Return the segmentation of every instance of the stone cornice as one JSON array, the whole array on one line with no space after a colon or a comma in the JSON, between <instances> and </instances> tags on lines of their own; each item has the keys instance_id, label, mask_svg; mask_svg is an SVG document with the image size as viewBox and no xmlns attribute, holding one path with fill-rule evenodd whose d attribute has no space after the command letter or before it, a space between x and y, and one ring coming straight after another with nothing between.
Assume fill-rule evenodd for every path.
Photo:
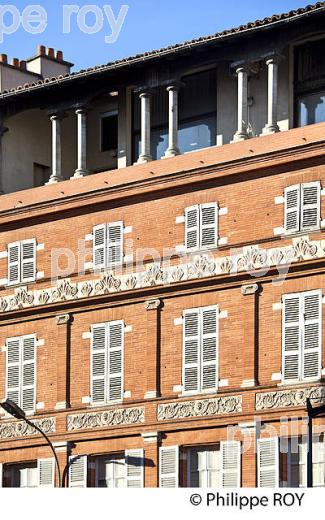
<instances>
[{"instance_id":1,"label":"stone cornice","mask_svg":"<svg viewBox=\"0 0 325 520\"><path fill-rule=\"evenodd\" d=\"M144 423L145 411L144 407L137 407L135 408L125 408L100 411L88 412L70 415L67 416L67 430L72 431L96 428L102 428L115 426L139 424Z\"/></svg>"},{"instance_id":2,"label":"stone cornice","mask_svg":"<svg viewBox=\"0 0 325 520\"><path fill-rule=\"evenodd\" d=\"M260 411L274 409L292 407L306 407L306 398L312 398L315 404L325 401L325 386L316 387L296 388L285 390L281 390L269 392L257 393L255 397L255 407L256 411Z\"/></svg>"},{"instance_id":3,"label":"stone cornice","mask_svg":"<svg viewBox=\"0 0 325 520\"><path fill-rule=\"evenodd\" d=\"M160 264L149 264L145 271L124 274L104 273L100 276L93 274L94 278L79 282L71 282L68 278L60 280L53 286L40 290L30 290L26 287L15 288L14 293L0 298L0 314L20 310L46 306L63 302L83 300L94 297L153 287L171 286L180 282L200 280L207 278L247 273L254 271L263 276L270 269L275 267L285 269L291 264L325 258L325 240L311 241L310 242L307 236L293 239L291 244L268 249L263 249L253 245L236 250L232 256L203 255L194 256L189 262L178 265L164 267Z\"/></svg>"},{"instance_id":4,"label":"stone cornice","mask_svg":"<svg viewBox=\"0 0 325 520\"><path fill-rule=\"evenodd\" d=\"M189 401L176 402L158 405L157 418L159 421L163 421L170 420L168 421L197 417L203 417L221 415L225 415L233 413L242 413L242 395L238 396L230 396L205 399L197 399Z\"/></svg>"},{"instance_id":5,"label":"stone cornice","mask_svg":"<svg viewBox=\"0 0 325 520\"><path fill-rule=\"evenodd\" d=\"M11 439L16 438L36 435L40 435L39 432L23 421L6 422L0 421L0 439ZM37 426L46 434L55 433L56 429L56 418L44 418L46 419L35 420L31 421Z\"/></svg>"}]
</instances>

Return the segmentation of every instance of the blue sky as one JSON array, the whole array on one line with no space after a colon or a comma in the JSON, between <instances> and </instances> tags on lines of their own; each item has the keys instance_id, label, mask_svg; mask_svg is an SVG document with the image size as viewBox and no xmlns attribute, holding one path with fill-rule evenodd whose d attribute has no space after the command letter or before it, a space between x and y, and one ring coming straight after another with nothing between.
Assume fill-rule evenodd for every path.
<instances>
[{"instance_id":1,"label":"blue sky","mask_svg":"<svg viewBox=\"0 0 325 520\"><path fill-rule=\"evenodd\" d=\"M23 59L35 54L36 46L41 44L63 50L65 57L75 63L75 70L114 60L215 32L274 14L305 6L310 2L302 0L245 0L245 2L238 0L89 0L88 2L75 0L8 0L7 4L14 6L21 14L28 5L41 5L47 15L47 23L39 34L31 34L20 23L20 28L7 35L5 27L13 23L13 15L6 12L0 16L0 30L4 28L3 41L0 45L0 50L11 58L16 57ZM123 4L128 5L128 10L124 12L125 18L116 41L112 43L105 43L105 36L111 36L112 30L103 7L110 6L116 19ZM75 5L76 13L71 14L70 23L70 32L65 34L63 30L63 5L68 6ZM84 28L83 21L93 30L93 34L85 34L80 28ZM87 9L87 5L96 5L95 13L92 8ZM77 11L80 15L78 26Z\"/></svg>"}]
</instances>

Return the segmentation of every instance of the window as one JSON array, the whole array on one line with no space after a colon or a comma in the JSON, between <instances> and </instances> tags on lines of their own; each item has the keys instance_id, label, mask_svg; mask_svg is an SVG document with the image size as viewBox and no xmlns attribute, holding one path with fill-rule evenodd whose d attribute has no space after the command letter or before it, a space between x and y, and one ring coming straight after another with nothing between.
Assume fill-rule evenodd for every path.
<instances>
[{"instance_id":1,"label":"window","mask_svg":"<svg viewBox=\"0 0 325 520\"><path fill-rule=\"evenodd\" d=\"M102 457L97 460L97 487L108 488L121 488L125 487L126 481L126 472L124 455L122 456L118 456Z\"/></svg>"},{"instance_id":2,"label":"window","mask_svg":"<svg viewBox=\"0 0 325 520\"><path fill-rule=\"evenodd\" d=\"M288 234L319 229L321 221L320 216L320 196L321 190L320 181L304 184L300 184L288 187L285 190L285 208L284 206L285 232Z\"/></svg>"},{"instance_id":3,"label":"window","mask_svg":"<svg viewBox=\"0 0 325 520\"><path fill-rule=\"evenodd\" d=\"M218 306L187 310L183 314L183 391L191 393L202 392L212 392L216 390L218 385Z\"/></svg>"},{"instance_id":4,"label":"window","mask_svg":"<svg viewBox=\"0 0 325 520\"><path fill-rule=\"evenodd\" d=\"M123 222L112 223L99 225L94 227L93 232L93 263L94 269L110 269L122 265L123 261Z\"/></svg>"},{"instance_id":5,"label":"window","mask_svg":"<svg viewBox=\"0 0 325 520\"><path fill-rule=\"evenodd\" d=\"M226 441L213 446L198 446L190 448L184 448L180 450L178 446L162 447L159 450L159 486L169 488L180 487L191 487L210 488L226 487L233 488L241 486L241 444L237 441Z\"/></svg>"},{"instance_id":6,"label":"window","mask_svg":"<svg viewBox=\"0 0 325 520\"><path fill-rule=\"evenodd\" d=\"M51 458L47 459L43 459L23 464L5 464L3 468L3 478L1 483L3 487L21 488L54 487L55 464L55 460Z\"/></svg>"},{"instance_id":7,"label":"window","mask_svg":"<svg viewBox=\"0 0 325 520\"><path fill-rule=\"evenodd\" d=\"M257 455L258 459L258 486L272 488L279 487L306 487L307 483L307 445L306 440L296 437L289 439L282 439L282 443L278 437L271 438L259 439ZM320 437L313 440L313 487L325 487L325 450L324 433Z\"/></svg>"},{"instance_id":8,"label":"window","mask_svg":"<svg viewBox=\"0 0 325 520\"><path fill-rule=\"evenodd\" d=\"M8 245L8 281L9 285L13 285L21 283L35 281L36 277L36 240L34 239L20 241Z\"/></svg>"},{"instance_id":9,"label":"window","mask_svg":"<svg viewBox=\"0 0 325 520\"><path fill-rule=\"evenodd\" d=\"M123 366L124 334L124 321L115 321L106 323L93 325L91 335L91 394L92 402L98 404L104 404L113 401L118 401L122 399L123 395Z\"/></svg>"},{"instance_id":10,"label":"window","mask_svg":"<svg viewBox=\"0 0 325 520\"><path fill-rule=\"evenodd\" d=\"M303 126L325 121L325 39L319 39L297 46L295 50L295 87L296 109L296 126Z\"/></svg>"},{"instance_id":11,"label":"window","mask_svg":"<svg viewBox=\"0 0 325 520\"><path fill-rule=\"evenodd\" d=\"M179 91L179 120L178 125L179 129L178 136L180 153L182 153L216 145L216 108L217 104L216 69L210 70L188 75L182 78L183 87ZM168 94L166 90L167 84L154 88L151 100L151 154L154 160L159 159L163 156L168 147ZM141 115L140 102L136 93L134 100L133 121L133 133L134 161L138 159L140 153L141 127Z\"/></svg>"},{"instance_id":12,"label":"window","mask_svg":"<svg viewBox=\"0 0 325 520\"><path fill-rule=\"evenodd\" d=\"M104 152L109 151L113 151L117 150L118 146L118 111L116 110L114 111L108 112L102 115L101 120L101 151Z\"/></svg>"},{"instance_id":13,"label":"window","mask_svg":"<svg viewBox=\"0 0 325 520\"><path fill-rule=\"evenodd\" d=\"M307 381L320 378L321 374L321 343L322 321L322 295L320 290L301 293L296 293L283 296L282 325L282 378L283 382Z\"/></svg>"},{"instance_id":14,"label":"window","mask_svg":"<svg viewBox=\"0 0 325 520\"><path fill-rule=\"evenodd\" d=\"M35 412L36 396L36 337L32 335L6 339L6 352L7 356L6 369L6 398L11 399L26 412Z\"/></svg>"},{"instance_id":15,"label":"window","mask_svg":"<svg viewBox=\"0 0 325 520\"><path fill-rule=\"evenodd\" d=\"M218 243L218 205L215 203L207 203L186 208L185 213L185 246L187 251L194 251L203 249L216 247Z\"/></svg>"}]
</instances>

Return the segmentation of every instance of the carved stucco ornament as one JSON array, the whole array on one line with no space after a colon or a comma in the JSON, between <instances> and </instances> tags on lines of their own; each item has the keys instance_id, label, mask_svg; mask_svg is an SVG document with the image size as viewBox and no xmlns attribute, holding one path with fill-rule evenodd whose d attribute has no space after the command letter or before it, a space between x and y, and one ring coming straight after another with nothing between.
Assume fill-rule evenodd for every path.
<instances>
[{"instance_id":1,"label":"carved stucco ornament","mask_svg":"<svg viewBox=\"0 0 325 520\"><path fill-rule=\"evenodd\" d=\"M110 426L130 425L144 422L144 407L138 407L136 408L128 408L107 410L99 412L89 412L78 414L68 415L67 420L67 427L68 431L80 430L81 429L102 428Z\"/></svg>"},{"instance_id":2,"label":"carved stucco ornament","mask_svg":"<svg viewBox=\"0 0 325 520\"><path fill-rule=\"evenodd\" d=\"M189 401L169 403L159 405L158 408L157 417L159 421L168 420L181 419L195 417L202 417L235 413L240 413L242 410L242 396L229 396L209 399L204 399Z\"/></svg>"}]
</instances>

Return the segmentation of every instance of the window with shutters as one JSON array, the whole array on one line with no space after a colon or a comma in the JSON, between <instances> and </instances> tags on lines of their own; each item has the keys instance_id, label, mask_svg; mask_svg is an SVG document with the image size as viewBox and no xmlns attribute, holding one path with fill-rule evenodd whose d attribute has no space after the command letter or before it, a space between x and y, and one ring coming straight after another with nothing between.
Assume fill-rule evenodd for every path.
<instances>
[{"instance_id":1,"label":"window with shutters","mask_svg":"<svg viewBox=\"0 0 325 520\"><path fill-rule=\"evenodd\" d=\"M234 441L225 441L213 446L199 446L187 449L185 453L187 464L186 487L214 488L225 487L240 487L241 483L241 449L240 442Z\"/></svg>"},{"instance_id":2,"label":"window with shutters","mask_svg":"<svg viewBox=\"0 0 325 520\"><path fill-rule=\"evenodd\" d=\"M5 464L3 470L3 487L12 488L25 488L48 487L54 487L54 475L55 463L54 459L49 458L22 464Z\"/></svg>"},{"instance_id":3,"label":"window with shutters","mask_svg":"<svg viewBox=\"0 0 325 520\"><path fill-rule=\"evenodd\" d=\"M123 378L124 338L124 321L113 321L105 323L93 325L91 333L91 394L92 402L97 405L122 400L124 383Z\"/></svg>"},{"instance_id":4,"label":"window with shutters","mask_svg":"<svg viewBox=\"0 0 325 520\"><path fill-rule=\"evenodd\" d=\"M280 476L280 485L283 487L307 487L307 463L308 445L306 439L298 438L288 439L288 455L284 457L284 464L280 465L282 469ZM313 487L325 487L325 446L324 433L319 438L315 437L313 440Z\"/></svg>"},{"instance_id":5,"label":"window with shutters","mask_svg":"<svg viewBox=\"0 0 325 520\"><path fill-rule=\"evenodd\" d=\"M217 247L218 243L218 205L215 203L207 203L186 208L185 213L185 246L187 251L193 251Z\"/></svg>"},{"instance_id":6,"label":"window with shutters","mask_svg":"<svg viewBox=\"0 0 325 520\"><path fill-rule=\"evenodd\" d=\"M6 397L14 402L27 413L31 413L35 411L36 397L36 339L35 335L28 335L15 338L6 339Z\"/></svg>"},{"instance_id":7,"label":"window with shutters","mask_svg":"<svg viewBox=\"0 0 325 520\"><path fill-rule=\"evenodd\" d=\"M315 230L320 228L321 221L320 208L321 204L320 200L321 190L321 186L319 181L315 182L300 184L285 188L284 221L285 234L292 234L300 232Z\"/></svg>"},{"instance_id":8,"label":"window with shutters","mask_svg":"<svg viewBox=\"0 0 325 520\"><path fill-rule=\"evenodd\" d=\"M96 470L96 487L113 488L142 488L144 484L144 454L143 449L134 449L132 450L128 450L123 453L111 455L104 455L93 458Z\"/></svg>"},{"instance_id":9,"label":"window with shutters","mask_svg":"<svg viewBox=\"0 0 325 520\"><path fill-rule=\"evenodd\" d=\"M109 223L96 226L93 229L93 267L95 270L104 269L111 269L115 267L123 265L123 237L124 227L123 222L119 222Z\"/></svg>"},{"instance_id":10,"label":"window with shutters","mask_svg":"<svg viewBox=\"0 0 325 520\"><path fill-rule=\"evenodd\" d=\"M212 392L216 390L218 386L218 321L219 311L218 306L200 308L185 310L183 314L183 392L187 393Z\"/></svg>"},{"instance_id":11,"label":"window with shutters","mask_svg":"<svg viewBox=\"0 0 325 520\"><path fill-rule=\"evenodd\" d=\"M296 293L283 296L282 317L282 382L288 382L305 381L319 379L321 376L321 361L322 345L321 341L322 331L322 294L320 290Z\"/></svg>"},{"instance_id":12,"label":"window with shutters","mask_svg":"<svg viewBox=\"0 0 325 520\"><path fill-rule=\"evenodd\" d=\"M35 238L30 240L25 240L18 242L12 243L8 245L8 284L11 285L36 281L36 242Z\"/></svg>"}]
</instances>

